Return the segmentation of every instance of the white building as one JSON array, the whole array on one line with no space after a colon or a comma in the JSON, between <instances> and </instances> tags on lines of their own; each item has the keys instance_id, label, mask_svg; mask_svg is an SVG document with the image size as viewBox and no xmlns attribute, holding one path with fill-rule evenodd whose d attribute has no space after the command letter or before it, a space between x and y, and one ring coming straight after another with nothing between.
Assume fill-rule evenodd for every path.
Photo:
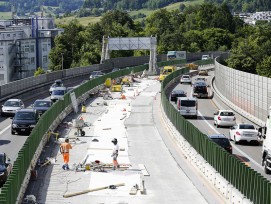
<instances>
[{"instance_id":1,"label":"white building","mask_svg":"<svg viewBox=\"0 0 271 204\"><path fill-rule=\"evenodd\" d=\"M36 69L40 67L46 70L48 69L49 61L48 55L52 47L53 41L56 36L63 32L63 29L55 28L54 19L50 18L33 18L29 19L20 19L4 20L0 20L0 85L16 80L28 77L33 76Z\"/></svg>"}]
</instances>

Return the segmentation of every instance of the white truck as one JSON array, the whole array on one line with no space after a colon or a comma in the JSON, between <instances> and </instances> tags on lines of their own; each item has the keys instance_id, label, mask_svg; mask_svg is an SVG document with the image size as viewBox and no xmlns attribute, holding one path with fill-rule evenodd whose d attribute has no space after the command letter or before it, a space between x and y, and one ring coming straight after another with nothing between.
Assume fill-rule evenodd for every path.
<instances>
[{"instance_id":1,"label":"white truck","mask_svg":"<svg viewBox=\"0 0 271 204\"><path fill-rule=\"evenodd\" d=\"M168 51L167 54L167 61L176 60L186 59L186 51Z\"/></svg>"},{"instance_id":2,"label":"white truck","mask_svg":"<svg viewBox=\"0 0 271 204\"><path fill-rule=\"evenodd\" d=\"M271 108L270 106L268 116L266 122L265 127L261 127L258 129L259 133L259 136L261 136L263 140L262 149L262 165L266 174L271 174Z\"/></svg>"}]
</instances>

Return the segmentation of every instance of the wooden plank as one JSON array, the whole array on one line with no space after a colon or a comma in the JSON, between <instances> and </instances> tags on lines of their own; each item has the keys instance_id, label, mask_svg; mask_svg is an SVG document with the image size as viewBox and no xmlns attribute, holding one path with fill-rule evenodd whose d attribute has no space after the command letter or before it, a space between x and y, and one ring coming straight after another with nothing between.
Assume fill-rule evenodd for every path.
<instances>
[{"instance_id":1,"label":"wooden plank","mask_svg":"<svg viewBox=\"0 0 271 204\"><path fill-rule=\"evenodd\" d=\"M146 169L144 164L138 164L139 168L144 176L150 176L150 175Z\"/></svg>"},{"instance_id":2,"label":"wooden plank","mask_svg":"<svg viewBox=\"0 0 271 204\"><path fill-rule=\"evenodd\" d=\"M64 194L63 197L66 198L75 196L85 194L91 192L97 191L105 189L111 189L111 186L120 187L118 186L123 186L126 184L122 183L118 183L120 184L116 184L108 186L101 187L97 188L89 189L73 193Z\"/></svg>"}]
</instances>

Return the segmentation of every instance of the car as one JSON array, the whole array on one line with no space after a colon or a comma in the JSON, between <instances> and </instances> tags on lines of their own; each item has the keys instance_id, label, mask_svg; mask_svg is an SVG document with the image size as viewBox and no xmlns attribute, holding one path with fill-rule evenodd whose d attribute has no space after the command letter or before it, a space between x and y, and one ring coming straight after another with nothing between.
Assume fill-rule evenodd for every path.
<instances>
[{"instance_id":1,"label":"car","mask_svg":"<svg viewBox=\"0 0 271 204\"><path fill-rule=\"evenodd\" d=\"M9 175L11 174L12 170L12 165L10 160L5 153L1 152L0 153L0 187L4 187L3 186L7 180Z\"/></svg>"},{"instance_id":2,"label":"car","mask_svg":"<svg viewBox=\"0 0 271 204\"><path fill-rule=\"evenodd\" d=\"M191 84L192 83L192 79L191 79L190 75L182 75L181 79L180 80L181 85L183 83L187 83Z\"/></svg>"},{"instance_id":3,"label":"car","mask_svg":"<svg viewBox=\"0 0 271 204\"><path fill-rule=\"evenodd\" d=\"M56 79L58 80L55 80L54 84L52 84L49 90L49 94L51 95L52 91L57 88L59 87L63 87L64 86L62 80L60 79Z\"/></svg>"},{"instance_id":4,"label":"car","mask_svg":"<svg viewBox=\"0 0 271 204\"><path fill-rule=\"evenodd\" d=\"M11 134L13 135L16 133L21 133L30 134L32 130L35 126L37 123L39 119L39 114L37 110L32 108L25 108L17 111L12 119L11 130Z\"/></svg>"},{"instance_id":5,"label":"car","mask_svg":"<svg viewBox=\"0 0 271 204\"><path fill-rule=\"evenodd\" d=\"M206 82L207 81L205 77L197 77L196 79L195 77L195 82L200 82L201 81Z\"/></svg>"},{"instance_id":6,"label":"car","mask_svg":"<svg viewBox=\"0 0 271 204\"><path fill-rule=\"evenodd\" d=\"M219 110L215 113L214 114L214 124L218 129L221 126L226 126L230 127L235 125L236 124L236 120L234 112L231 110Z\"/></svg>"},{"instance_id":7,"label":"car","mask_svg":"<svg viewBox=\"0 0 271 204\"><path fill-rule=\"evenodd\" d=\"M52 106L52 104L53 104L51 100L45 99L37 99L32 106L35 110L36 109L40 116Z\"/></svg>"},{"instance_id":8,"label":"car","mask_svg":"<svg viewBox=\"0 0 271 204\"><path fill-rule=\"evenodd\" d=\"M90 76L89 78L92 79L99 77L104 75L105 74L101 71L93 71Z\"/></svg>"},{"instance_id":9,"label":"car","mask_svg":"<svg viewBox=\"0 0 271 204\"><path fill-rule=\"evenodd\" d=\"M198 103L196 98L192 97L178 97L177 100L177 109L182 116L186 118L186 117L190 117L196 119L197 119L198 111Z\"/></svg>"},{"instance_id":10,"label":"car","mask_svg":"<svg viewBox=\"0 0 271 204\"><path fill-rule=\"evenodd\" d=\"M208 98L208 91L207 87L208 87L206 83L203 81L197 81L197 82L193 84L193 91L192 96L199 98Z\"/></svg>"},{"instance_id":11,"label":"car","mask_svg":"<svg viewBox=\"0 0 271 204\"><path fill-rule=\"evenodd\" d=\"M185 91L181 90L173 90L170 95L170 101L172 101L176 103L177 103L177 98L180 97L186 97L187 95L187 93Z\"/></svg>"},{"instance_id":12,"label":"car","mask_svg":"<svg viewBox=\"0 0 271 204\"><path fill-rule=\"evenodd\" d=\"M229 139L223 134L212 134L207 136L209 137L208 138L217 144L224 149L229 153L232 154L232 145L230 143Z\"/></svg>"},{"instance_id":13,"label":"car","mask_svg":"<svg viewBox=\"0 0 271 204\"><path fill-rule=\"evenodd\" d=\"M202 60L206 60L210 59L210 56L208 55L202 55Z\"/></svg>"},{"instance_id":14,"label":"car","mask_svg":"<svg viewBox=\"0 0 271 204\"><path fill-rule=\"evenodd\" d=\"M20 109L25 107L23 101L20 99L10 99L8 100L2 105L1 116L14 115L16 111Z\"/></svg>"},{"instance_id":15,"label":"car","mask_svg":"<svg viewBox=\"0 0 271 204\"><path fill-rule=\"evenodd\" d=\"M65 95L67 91L66 87L59 87L55 89L54 89L52 93L50 98L52 102L56 102L57 100L62 99L64 95Z\"/></svg>"},{"instance_id":16,"label":"car","mask_svg":"<svg viewBox=\"0 0 271 204\"><path fill-rule=\"evenodd\" d=\"M253 124L241 123L239 124L237 124L230 128L229 135L229 139L234 141L235 144L239 143L241 141L254 142L258 143L258 131Z\"/></svg>"},{"instance_id":17,"label":"car","mask_svg":"<svg viewBox=\"0 0 271 204\"><path fill-rule=\"evenodd\" d=\"M114 68L111 72L119 71L121 69L119 68Z\"/></svg>"},{"instance_id":18,"label":"car","mask_svg":"<svg viewBox=\"0 0 271 204\"><path fill-rule=\"evenodd\" d=\"M199 76L208 76L208 71L206 70L200 70L198 73Z\"/></svg>"}]
</instances>

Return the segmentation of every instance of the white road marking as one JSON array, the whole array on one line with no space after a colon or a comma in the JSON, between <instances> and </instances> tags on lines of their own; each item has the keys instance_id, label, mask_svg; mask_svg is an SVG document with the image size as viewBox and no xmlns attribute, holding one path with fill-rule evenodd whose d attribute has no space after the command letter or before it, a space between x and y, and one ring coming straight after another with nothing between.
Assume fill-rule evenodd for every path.
<instances>
[{"instance_id":1,"label":"white road marking","mask_svg":"<svg viewBox=\"0 0 271 204\"><path fill-rule=\"evenodd\" d=\"M232 144L232 145L235 149L236 150L251 161L252 162L259 168L262 169L262 166L254 160L248 155L237 147L236 145ZM215 133L220 134L222 133L220 133L207 121L199 111L198 110L198 115L200 116L202 120L206 122L211 129L214 130Z\"/></svg>"},{"instance_id":2,"label":"white road marking","mask_svg":"<svg viewBox=\"0 0 271 204\"><path fill-rule=\"evenodd\" d=\"M1 131L0 134L0 135L5 132L5 131L11 127L11 125L8 126Z\"/></svg>"}]
</instances>

